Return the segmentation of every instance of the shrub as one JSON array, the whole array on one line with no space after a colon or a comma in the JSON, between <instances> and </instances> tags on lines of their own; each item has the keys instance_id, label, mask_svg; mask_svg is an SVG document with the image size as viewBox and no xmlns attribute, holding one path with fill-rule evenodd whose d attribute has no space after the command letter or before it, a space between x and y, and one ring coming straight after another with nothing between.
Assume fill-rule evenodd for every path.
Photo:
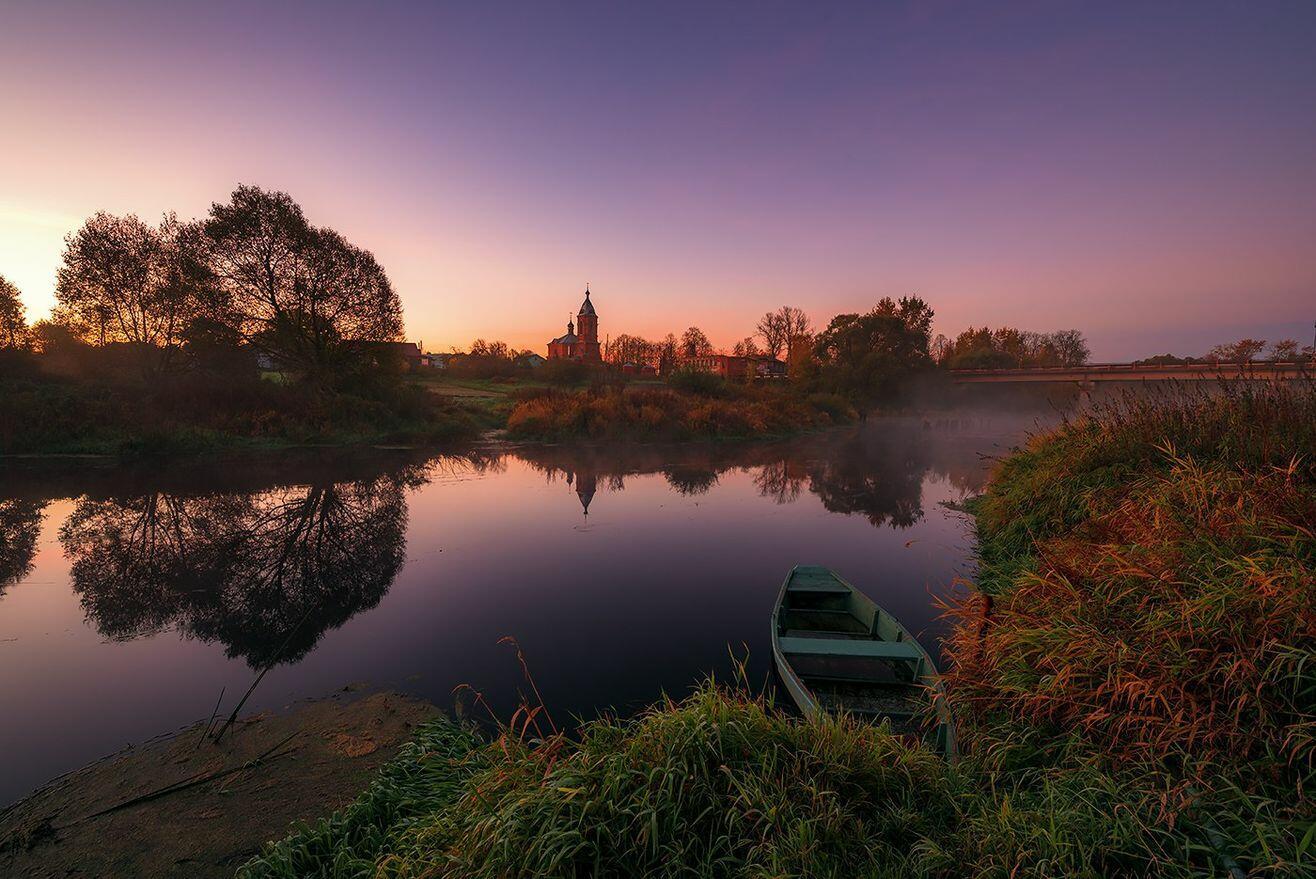
<instances>
[{"instance_id":1,"label":"shrub","mask_svg":"<svg viewBox=\"0 0 1316 879\"><path fill-rule=\"evenodd\" d=\"M847 399L838 394L816 393L808 396L807 400L811 406L825 413L834 421L838 423L854 420L857 416L854 408Z\"/></svg>"},{"instance_id":2,"label":"shrub","mask_svg":"<svg viewBox=\"0 0 1316 879\"><path fill-rule=\"evenodd\" d=\"M708 371L685 368L673 371L667 378L667 382L670 388L688 393L712 397L724 396L727 391L727 382L720 376Z\"/></svg>"}]
</instances>

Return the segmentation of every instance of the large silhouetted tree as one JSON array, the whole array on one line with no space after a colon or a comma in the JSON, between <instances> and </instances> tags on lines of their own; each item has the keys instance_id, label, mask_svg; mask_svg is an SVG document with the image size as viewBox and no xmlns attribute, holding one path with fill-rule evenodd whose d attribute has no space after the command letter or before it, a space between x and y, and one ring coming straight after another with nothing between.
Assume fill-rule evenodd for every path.
<instances>
[{"instance_id":1,"label":"large silhouetted tree","mask_svg":"<svg viewBox=\"0 0 1316 879\"><path fill-rule=\"evenodd\" d=\"M353 245L335 231L310 225L299 206L285 193L266 191L254 186L238 186L228 203L213 205L204 226L209 248L209 265L224 296L233 325L243 338L284 366L315 378L328 378L360 349L360 343L395 341L402 336L401 304L385 273L371 253Z\"/></svg>"},{"instance_id":2,"label":"large silhouetted tree","mask_svg":"<svg viewBox=\"0 0 1316 879\"><path fill-rule=\"evenodd\" d=\"M208 289L205 266L199 256L197 226L180 222L171 214L156 228L131 215L120 217L100 211L66 239L66 249L57 276L55 319L70 328L84 341L95 344L122 342L137 346L144 371L152 373L166 367L187 323L202 310L202 299Z\"/></svg>"},{"instance_id":3,"label":"large silhouetted tree","mask_svg":"<svg viewBox=\"0 0 1316 879\"><path fill-rule=\"evenodd\" d=\"M820 380L824 387L846 394L858 400L872 401L889 396L903 377L913 371L932 364L929 350L933 310L918 297L903 297L897 302L884 297L873 310L865 314L844 314L836 316L815 340L815 352L820 365Z\"/></svg>"}]
</instances>

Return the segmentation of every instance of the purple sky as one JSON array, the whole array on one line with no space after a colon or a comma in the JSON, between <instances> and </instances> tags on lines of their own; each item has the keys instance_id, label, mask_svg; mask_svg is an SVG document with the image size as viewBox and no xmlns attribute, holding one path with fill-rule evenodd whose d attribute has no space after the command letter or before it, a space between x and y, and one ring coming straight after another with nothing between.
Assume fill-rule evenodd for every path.
<instances>
[{"instance_id":1,"label":"purple sky","mask_svg":"<svg viewBox=\"0 0 1316 879\"><path fill-rule=\"evenodd\" d=\"M94 210L198 216L241 181L286 190L318 221L379 255L404 300L409 336L438 351L480 336L538 349L559 332L590 281L605 334L661 335L697 323L721 346L749 334L762 311L790 302L824 323L836 312L868 309L881 295L921 294L938 310L937 329L951 335L971 324L1084 329L1099 360L1201 350L1241 335L1311 341L1316 294L1316 3L958 4L370 4L8 3L0 12L0 272L19 285L34 316L47 312L64 236Z\"/></svg>"}]
</instances>

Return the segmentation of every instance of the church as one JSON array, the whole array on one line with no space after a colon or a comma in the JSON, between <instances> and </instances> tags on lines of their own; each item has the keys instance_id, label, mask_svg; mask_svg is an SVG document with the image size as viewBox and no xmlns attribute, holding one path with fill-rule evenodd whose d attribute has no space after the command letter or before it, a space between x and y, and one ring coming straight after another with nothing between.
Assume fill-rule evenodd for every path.
<instances>
[{"instance_id":1,"label":"church","mask_svg":"<svg viewBox=\"0 0 1316 879\"><path fill-rule=\"evenodd\" d=\"M598 338L598 317L590 298L590 292L587 284L584 300L574 322L569 320L566 334L548 342L548 360L563 359L596 363L601 363L601 348Z\"/></svg>"}]
</instances>

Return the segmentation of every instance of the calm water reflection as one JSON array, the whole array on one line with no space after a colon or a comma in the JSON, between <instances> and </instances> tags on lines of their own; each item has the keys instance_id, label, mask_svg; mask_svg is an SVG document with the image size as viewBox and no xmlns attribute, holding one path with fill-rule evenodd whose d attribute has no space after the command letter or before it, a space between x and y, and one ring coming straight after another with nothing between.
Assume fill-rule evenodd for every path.
<instances>
[{"instance_id":1,"label":"calm water reflection","mask_svg":"<svg viewBox=\"0 0 1316 879\"><path fill-rule=\"evenodd\" d=\"M476 686L505 717L518 699L519 668L500 635L519 639L549 707L561 718L632 710L664 692L680 694L708 672L727 673L729 648L748 651L755 676L769 673L767 619L778 584L793 563L819 563L835 568L900 617L935 653L941 632L933 601L968 569L972 545L962 516L944 506L980 489L989 457L1016 443L1032 423L971 417L949 420L881 420L853 430L766 445L701 447L555 447L485 450L427 459L396 455L149 470L0 471L0 771L0 804L47 779L111 751L206 716L223 686L229 708L261 668L272 666L247 709L275 708L357 682L402 689L450 707L457 684Z\"/></svg>"}]
</instances>

